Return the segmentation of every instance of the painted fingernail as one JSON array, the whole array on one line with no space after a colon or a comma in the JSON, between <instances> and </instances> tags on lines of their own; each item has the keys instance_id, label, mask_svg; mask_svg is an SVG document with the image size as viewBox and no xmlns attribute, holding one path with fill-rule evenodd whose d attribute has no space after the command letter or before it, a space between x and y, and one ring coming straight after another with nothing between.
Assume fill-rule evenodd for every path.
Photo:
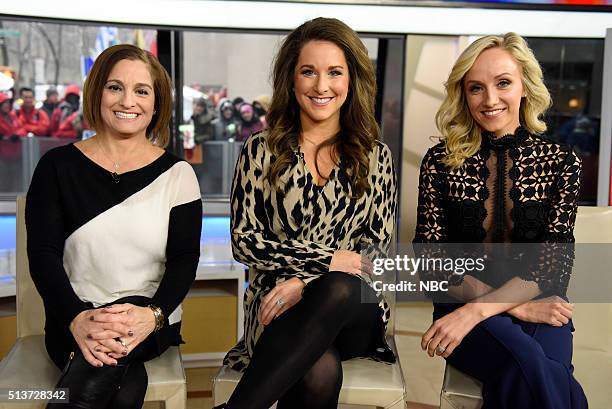
<instances>
[{"instance_id":1,"label":"painted fingernail","mask_svg":"<svg viewBox=\"0 0 612 409\"><path fill-rule=\"evenodd\" d=\"M117 366L117 362L113 362L112 361L111 366Z\"/></svg>"},{"instance_id":2,"label":"painted fingernail","mask_svg":"<svg viewBox=\"0 0 612 409\"><path fill-rule=\"evenodd\" d=\"M133 336L134 334L132 330L129 330L128 332L128 336Z\"/></svg>"},{"instance_id":3,"label":"painted fingernail","mask_svg":"<svg viewBox=\"0 0 612 409\"><path fill-rule=\"evenodd\" d=\"M98 347L95 347L94 350L95 352L99 352L100 351Z\"/></svg>"},{"instance_id":4,"label":"painted fingernail","mask_svg":"<svg viewBox=\"0 0 612 409\"><path fill-rule=\"evenodd\" d=\"M89 319L91 320L89 321L94 321L94 317L92 316L91 315Z\"/></svg>"},{"instance_id":5,"label":"painted fingernail","mask_svg":"<svg viewBox=\"0 0 612 409\"><path fill-rule=\"evenodd\" d=\"M98 363L97 365L98 367L102 367L104 365L102 363Z\"/></svg>"},{"instance_id":6,"label":"painted fingernail","mask_svg":"<svg viewBox=\"0 0 612 409\"><path fill-rule=\"evenodd\" d=\"M92 339L92 335L91 334L87 334L87 338L90 339Z\"/></svg>"}]
</instances>

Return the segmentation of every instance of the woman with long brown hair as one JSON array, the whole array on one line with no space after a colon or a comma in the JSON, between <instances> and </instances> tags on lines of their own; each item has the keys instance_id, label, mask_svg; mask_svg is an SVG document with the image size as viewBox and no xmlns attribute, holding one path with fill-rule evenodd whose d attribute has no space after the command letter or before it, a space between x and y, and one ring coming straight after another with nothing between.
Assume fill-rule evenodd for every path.
<instances>
[{"instance_id":1,"label":"woman with long brown hair","mask_svg":"<svg viewBox=\"0 0 612 409\"><path fill-rule=\"evenodd\" d=\"M372 356L389 361L395 360L384 340L384 332L390 309L367 283L371 265L364 256L369 245L390 243L395 223L396 185L390 149L379 140L379 129L374 118L376 87L374 71L365 47L353 30L337 19L317 18L302 25L286 37L276 58L273 74L273 99L267 119L270 128L250 137L245 143L236 168L231 200L232 220L232 244L235 258L249 267L250 278L245 300L245 337L226 355L225 364L245 373L225 408L267 408L278 400L278 408L336 408L342 380L341 361L358 356Z\"/></svg>"}]
</instances>

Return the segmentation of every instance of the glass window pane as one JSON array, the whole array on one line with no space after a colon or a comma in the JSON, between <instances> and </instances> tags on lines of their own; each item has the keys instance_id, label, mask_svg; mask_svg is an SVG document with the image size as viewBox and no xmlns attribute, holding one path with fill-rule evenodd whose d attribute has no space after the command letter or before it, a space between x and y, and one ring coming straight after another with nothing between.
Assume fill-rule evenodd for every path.
<instances>
[{"instance_id":1,"label":"glass window pane","mask_svg":"<svg viewBox=\"0 0 612 409\"><path fill-rule=\"evenodd\" d=\"M533 39L528 40L543 68L546 83L553 99L553 105L546 118L549 128L549 136L558 141L572 145L583 160L583 168L579 201L583 204L595 204L597 196L597 176L598 171L603 55L604 40L580 39Z\"/></svg>"},{"instance_id":2,"label":"glass window pane","mask_svg":"<svg viewBox=\"0 0 612 409\"><path fill-rule=\"evenodd\" d=\"M0 168L2 172L0 179L0 194L10 196L27 191L32 173L41 155L53 147L70 143L93 134L83 118L81 101L83 82L96 57L106 48L116 43L132 43L156 53L156 31L131 28L44 23L33 21L18 21L0 20Z\"/></svg>"},{"instance_id":3,"label":"glass window pane","mask_svg":"<svg viewBox=\"0 0 612 409\"><path fill-rule=\"evenodd\" d=\"M235 33L222 33L185 31L183 35L183 114L179 132L184 158L191 163L198 177L204 199L225 199L229 197L234 168L243 140L253 133L266 127L265 114L270 102L272 88L270 83L273 60L285 34ZM367 48L371 59L376 64L378 52L378 37L362 38Z\"/></svg>"}]
</instances>

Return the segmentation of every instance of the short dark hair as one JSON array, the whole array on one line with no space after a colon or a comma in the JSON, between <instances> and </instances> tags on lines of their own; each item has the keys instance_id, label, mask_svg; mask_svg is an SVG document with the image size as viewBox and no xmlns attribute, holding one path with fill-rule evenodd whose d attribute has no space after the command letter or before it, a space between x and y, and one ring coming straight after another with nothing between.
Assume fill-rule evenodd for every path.
<instances>
[{"instance_id":1,"label":"short dark hair","mask_svg":"<svg viewBox=\"0 0 612 409\"><path fill-rule=\"evenodd\" d=\"M26 87L21 87L19 91L19 95L22 96L24 92L32 92L30 93L34 94L34 92L32 88Z\"/></svg>"},{"instance_id":2,"label":"short dark hair","mask_svg":"<svg viewBox=\"0 0 612 409\"><path fill-rule=\"evenodd\" d=\"M59 95L58 90L52 87L46 90L46 97L48 97L52 95Z\"/></svg>"},{"instance_id":3,"label":"short dark hair","mask_svg":"<svg viewBox=\"0 0 612 409\"><path fill-rule=\"evenodd\" d=\"M165 147L169 140L169 125L172 114L172 82L168 73L153 54L136 46L128 44L120 44L107 48L97 58L85 81L84 87L83 110L84 117L93 129L98 130L103 129L103 122L101 116L101 102L102 94L110 73L116 64L122 60L142 61L147 65L152 78L155 97L154 108L156 112L146 130L146 137L159 147Z\"/></svg>"}]
</instances>

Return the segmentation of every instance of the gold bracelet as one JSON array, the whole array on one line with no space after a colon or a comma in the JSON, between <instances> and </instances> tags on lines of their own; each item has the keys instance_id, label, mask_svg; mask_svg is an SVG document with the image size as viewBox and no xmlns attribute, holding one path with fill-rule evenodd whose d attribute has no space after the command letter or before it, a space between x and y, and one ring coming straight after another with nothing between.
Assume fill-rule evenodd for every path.
<instances>
[{"instance_id":1,"label":"gold bracelet","mask_svg":"<svg viewBox=\"0 0 612 409\"><path fill-rule=\"evenodd\" d=\"M164 321L165 321L164 315L160 307L151 304L147 306L153 311L155 319L155 325L154 332L156 332L160 330L164 325Z\"/></svg>"}]
</instances>

